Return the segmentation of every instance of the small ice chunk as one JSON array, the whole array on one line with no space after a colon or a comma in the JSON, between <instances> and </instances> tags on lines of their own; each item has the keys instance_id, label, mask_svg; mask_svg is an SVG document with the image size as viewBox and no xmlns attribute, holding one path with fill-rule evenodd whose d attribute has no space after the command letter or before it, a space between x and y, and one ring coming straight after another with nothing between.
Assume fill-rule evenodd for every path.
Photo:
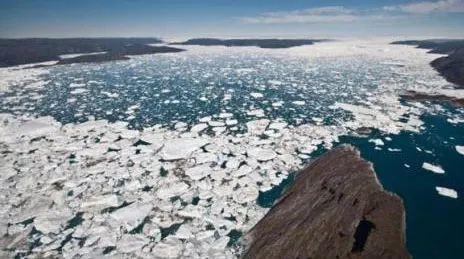
<instances>
[{"instance_id":1,"label":"small ice chunk","mask_svg":"<svg viewBox=\"0 0 464 259\"><path fill-rule=\"evenodd\" d=\"M193 180L199 180L211 174L212 170L208 164L203 164L195 167L189 168L185 171L185 174L191 178Z\"/></svg>"},{"instance_id":2,"label":"small ice chunk","mask_svg":"<svg viewBox=\"0 0 464 259\"><path fill-rule=\"evenodd\" d=\"M456 146L455 148L458 153L462 155L464 155L464 146Z\"/></svg>"},{"instance_id":3,"label":"small ice chunk","mask_svg":"<svg viewBox=\"0 0 464 259\"><path fill-rule=\"evenodd\" d=\"M222 251L226 248L230 238L227 236L223 236L213 242L211 245L211 249L218 250L218 251Z\"/></svg>"},{"instance_id":4,"label":"small ice chunk","mask_svg":"<svg viewBox=\"0 0 464 259\"><path fill-rule=\"evenodd\" d=\"M405 164L403 165L407 168L410 168L410 165L409 164Z\"/></svg>"},{"instance_id":5,"label":"small ice chunk","mask_svg":"<svg viewBox=\"0 0 464 259\"><path fill-rule=\"evenodd\" d=\"M287 125L287 123L285 122L274 122L269 125L269 129L281 130L285 128Z\"/></svg>"},{"instance_id":6,"label":"small ice chunk","mask_svg":"<svg viewBox=\"0 0 464 259\"><path fill-rule=\"evenodd\" d=\"M109 98L118 98L119 96L119 94L117 93L113 93L105 91L100 92L104 95L105 95Z\"/></svg>"},{"instance_id":7,"label":"small ice chunk","mask_svg":"<svg viewBox=\"0 0 464 259\"><path fill-rule=\"evenodd\" d=\"M174 160L185 159L189 157L191 153L203 146L208 144L208 140L200 138L182 138L176 139L168 140L165 144L161 152L162 158L166 160Z\"/></svg>"},{"instance_id":8,"label":"small ice chunk","mask_svg":"<svg viewBox=\"0 0 464 259\"><path fill-rule=\"evenodd\" d=\"M87 209L91 209L97 211L97 210L101 210L110 207L118 207L123 204L123 199L119 196L115 194L110 194L106 195L98 196L93 196L89 199L81 204L81 208L85 210Z\"/></svg>"},{"instance_id":9,"label":"small ice chunk","mask_svg":"<svg viewBox=\"0 0 464 259\"><path fill-rule=\"evenodd\" d=\"M269 124L270 120L266 119L260 119L262 120L258 120L250 121L246 123L248 131L251 135L261 135L266 129Z\"/></svg>"},{"instance_id":10,"label":"small ice chunk","mask_svg":"<svg viewBox=\"0 0 464 259\"><path fill-rule=\"evenodd\" d=\"M435 165L425 162L424 162L422 166L423 169L431 171L438 174L444 174L445 172L440 165Z\"/></svg>"},{"instance_id":11,"label":"small ice chunk","mask_svg":"<svg viewBox=\"0 0 464 259\"><path fill-rule=\"evenodd\" d=\"M236 202L241 203L245 203L254 201L258 198L259 192L259 190L255 187L248 186L246 187L240 188L233 193L233 198Z\"/></svg>"},{"instance_id":12,"label":"small ice chunk","mask_svg":"<svg viewBox=\"0 0 464 259\"><path fill-rule=\"evenodd\" d=\"M174 126L175 130L176 129L186 128L188 125L187 123L183 122L177 122Z\"/></svg>"},{"instance_id":13,"label":"small ice chunk","mask_svg":"<svg viewBox=\"0 0 464 259\"><path fill-rule=\"evenodd\" d=\"M247 153L250 157L254 158L259 161L268 161L273 159L277 156L275 152L271 149L253 148L252 148L248 150Z\"/></svg>"},{"instance_id":14,"label":"small ice chunk","mask_svg":"<svg viewBox=\"0 0 464 259\"><path fill-rule=\"evenodd\" d=\"M250 96L254 97L255 98L262 98L263 96L263 94L261 93L256 92L252 92L251 94L250 92Z\"/></svg>"},{"instance_id":15,"label":"small ice chunk","mask_svg":"<svg viewBox=\"0 0 464 259\"><path fill-rule=\"evenodd\" d=\"M208 125L212 127L221 127L225 126L225 123L222 121L208 121Z\"/></svg>"},{"instance_id":16,"label":"small ice chunk","mask_svg":"<svg viewBox=\"0 0 464 259\"><path fill-rule=\"evenodd\" d=\"M183 249L183 247L182 242L178 241L179 242L174 242L174 240L170 239L165 242L156 244L151 251L152 255L156 255L156 257L163 258L179 258Z\"/></svg>"},{"instance_id":17,"label":"small ice chunk","mask_svg":"<svg viewBox=\"0 0 464 259\"><path fill-rule=\"evenodd\" d=\"M143 235L137 234L127 234L122 236L120 240L116 243L117 250L123 253L133 253L139 251L146 245L151 241Z\"/></svg>"},{"instance_id":18,"label":"small ice chunk","mask_svg":"<svg viewBox=\"0 0 464 259\"><path fill-rule=\"evenodd\" d=\"M150 203L145 203L135 202L127 206L119 209L111 213L110 216L115 220L125 227L127 231L131 231L141 224L142 222L148 215L151 211L153 207Z\"/></svg>"},{"instance_id":19,"label":"small ice chunk","mask_svg":"<svg viewBox=\"0 0 464 259\"><path fill-rule=\"evenodd\" d=\"M193 132L200 132L207 128L208 128L208 124L204 123L199 123L201 124L198 124L192 127L190 131Z\"/></svg>"},{"instance_id":20,"label":"small ice chunk","mask_svg":"<svg viewBox=\"0 0 464 259\"><path fill-rule=\"evenodd\" d=\"M189 185L183 182L179 182L171 185L165 186L164 186L159 189L158 188L157 194L156 192L158 198L165 200L173 197L178 196L184 193L189 189Z\"/></svg>"},{"instance_id":21,"label":"small ice chunk","mask_svg":"<svg viewBox=\"0 0 464 259\"><path fill-rule=\"evenodd\" d=\"M195 156L195 162L198 164L208 163L212 162L216 162L218 158L215 154L211 153L200 153L196 155Z\"/></svg>"},{"instance_id":22,"label":"small ice chunk","mask_svg":"<svg viewBox=\"0 0 464 259\"><path fill-rule=\"evenodd\" d=\"M188 239L193 237L192 230L193 229L186 224L182 224L178 229L175 234L176 237L180 239Z\"/></svg>"},{"instance_id":23,"label":"small ice chunk","mask_svg":"<svg viewBox=\"0 0 464 259\"><path fill-rule=\"evenodd\" d=\"M238 120L234 119L230 119L226 120L226 125L229 126L235 125L238 124Z\"/></svg>"},{"instance_id":24,"label":"small ice chunk","mask_svg":"<svg viewBox=\"0 0 464 259\"><path fill-rule=\"evenodd\" d=\"M253 110L247 111L247 115L250 116L263 117L265 116L264 111L265 110L260 109L257 109Z\"/></svg>"},{"instance_id":25,"label":"small ice chunk","mask_svg":"<svg viewBox=\"0 0 464 259\"><path fill-rule=\"evenodd\" d=\"M296 105L297 105L301 106L306 104L305 101L293 101L292 103Z\"/></svg>"},{"instance_id":26,"label":"small ice chunk","mask_svg":"<svg viewBox=\"0 0 464 259\"><path fill-rule=\"evenodd\" d=\"M75 89L69 93L73 94L80 94L85 93L89 91L88 89L81 88L77 88Z\"/></svg>"},{"instance_id":27,"label":"small ice chunk","mask_svg":"<svg viewBox=\"0 0 464 259\"><path fill-rule=\"evenodd\" d=\"M228 129L225 127L214 127L213 130L216 134L220 134L226 131Z\"/></svg>"},{"instance_id":28,"label":"small ice chunk","mask_svg":"<svg viewBox=\"0 0 464 259\"><path fill-rule=\"evenodd\" d=\"M38 216L34 220L34 227L39 231L45 234L52 233L59 234L61 230L65 225L71 218L72 214L70 210L63 210L59 211L55 210L50 210Z\"/></svg>"},{"instance_id":29,"label":"small ice chunk","mask_svg":"<svg viewBox=\"0 0 464 259\"><path fill-rule=\"evenodd\" d=\"M205 116L207 117L203 117L199 119L199 122L201 122L205 123L211 121L212 117L211 119L211 116Z\"/></svg>"},{"instance_id":30,"label":"small ice chunk","mask_svg":"<svg viewBox=\"0 0 464 259\"><path fill-rule=\"evenodd\" d=\"M226 119L226 118L230 118L234 116L232 113L220 113L219 116L219 118Z\"/></svg>"},{"instance_id":31,"label":"small ice chunk","mask_svg":"<svg viewBox=\"0 0 464 259\"><path fill-rule=\"evenodd\" d=\"M456 199L457 197L458 199L458 195L457 191L454 190L449 188L443 187L437 187L439 186L435 187L436 190L440 195L445 196Z\"/></svg>"},{"instance_id":32,"label":"small ice chunk","mask_svg":"<svg viewBox=\"0 0 464 259\"><path fill-rule=\"evenodd\" d=\"M367 142L373 143L377 146L383 146L384 144L384 142L380 139L371 139Z\"/></svg>"},{"instance_id":33,"label":"small ice chunk","mask_svg":"<svg viewBox=\"0 0 464 259\"><path fill-rule=\"evenodd\" d=\"M239 167L240 163L240 161L238 159L234 158L230 158L226 163L226 168L233 169L237 169Z\"/></svg>"}]
</instances>

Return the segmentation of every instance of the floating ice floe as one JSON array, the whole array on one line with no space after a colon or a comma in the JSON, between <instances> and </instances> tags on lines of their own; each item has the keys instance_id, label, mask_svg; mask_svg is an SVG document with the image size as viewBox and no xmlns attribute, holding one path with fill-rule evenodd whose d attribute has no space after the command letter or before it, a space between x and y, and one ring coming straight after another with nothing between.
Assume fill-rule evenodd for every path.
<instances>
[{"instance_id":1,"label":"floating ice floe","mask_svg":"<svg viewBox=\"0 0 464 259\"><path fill-rule=\"evenodd\" d=\"M384 144L384 142L380 139L370 139L369 142L373 143L377 146L383 146Z\"/></svg>"},{"instance_id":2,"label":"floating ice floe","mask_svg":"<svg viewBox=\"0 0 464 259\"><path fill-rule=\"evenodd\" d=\"M437 187L439 186L435 187L435 188L439 195L445 196L456 199L457 197L458 199L458 193L454 190L449 188L443 187Z\"/></svg>"},{"instance_id":3,"label":"floating ice floe","mask_svg":"<svg viewBox=\"0 0 464 259\"><path fill-rule=\"evenodd\" d=\"M277 155L272 149L250 148L252 149L247 150L247 154L251 157L254 158L259 161L266 161L274 159Z\"/></svg>"},{"instance_id":4,"label":"floating ice floe","mask_svg":"<svg viewBox=\"0 0 464 259\"><path fill-rule=\"evenodd\" d=\"M111 218L113 218L117 223L125 228L129 232L138 227L153 209L153 205L146 203L141 203L136 201L128 206L118 209L110 214Z\"/></svg>"},{"instance_id":5,"label":"floating ice floe","mask_svg":"<svg viewBox=\"0 0 464 259\"><path fill-rule=\"evenodd\" d=\"M261 93L253 92L249 94L251 95L250 96L254 97L255 98L262 98L263 96L263 94Z\"/></svg>"},{"instance_id":6,"label":"floating ice floe","mask_svg":"<svg viewBox=\"0 0 464 259\"><path fill-rule=\"evenodd\" d=\"M258 120L250 121L246 123L247 127L249 133L253 135L260 135L264 133L270 122L270 120L266 119L260 119L262 120Z\"/></svg>"},{"instance_id":7,"label":"floating ice floe","mask_svg":"<svg viewBox=\"0 0 464 259\"><path fill-rule=\"evenodd\" d=\"M425 162L424 162L422 166L422 168L426 170L431 171L438 174L444 174L445 172L441 166L439 165L435 165Z\"/></svg>"},{"instance_id":8,"label":"floating ice floe","mask_svg":"<svg viewBox=\"0 0 464 259\"><path fill-rule=\"evenodd\" d=\"M207 127L208 129L208 124L204 123L200 123L195 125L190 129L190 131L195 132L200 132L206 129Z\"/></svg>"},{"instance_id":9,"label":"floating ice floe","mask_svg":"<svg viewBox=\"0 0 464 259\"><path fill-rule=\"evenodd\" d=\"M293 101L292 103L296 105L297 105L301 106L306 104L306 102L304 101Z\"/></svg>"},{"instance_id":10,"label":"floating ice floe","mask_svg":"<svg viewBox=\"0 0 464 259\"><path fill-rule=\"evenodd\" d=\"M191 178L193 180L199 180L209 175L212 171L209 165L204 164L195 167L189 168L185 171L185 174Z\"/></svg>"},{"instance_id":11,"label":"floating ice floe","mask_svg":"<svg viewBox=\"0 0 464 259\"><path fill-rule=\"evenodd\" d=\"M172 160L185 159L189 157L191 153L203 146L207 144L209 141L205 139L199 138L185 138L181 139L175 139L169 140L164 143L164 147L162 148L161 153L162 158L166 160Z\"/></svg>"},{"instance_id":12,"label":"floating ice floe","mask_svg":"<svg viewBox=\"0 0 464 259\"><path fill-rule=\"evenodd\" d=\"M464 155L464 146L455 146L456 151L460 154L463 155Z\"/></svg>"},{"instance_id":13,"label":"floating ice floe","mask_svg":"<svg viewBox=\"0 0 464 259\"><path fill-rule=\"evenodd\" d=\"M69 93L74 94L80 94L85 93L90 91L87 89L81 88L77 88L73 90Z\"/></svg>"}]
</instances>

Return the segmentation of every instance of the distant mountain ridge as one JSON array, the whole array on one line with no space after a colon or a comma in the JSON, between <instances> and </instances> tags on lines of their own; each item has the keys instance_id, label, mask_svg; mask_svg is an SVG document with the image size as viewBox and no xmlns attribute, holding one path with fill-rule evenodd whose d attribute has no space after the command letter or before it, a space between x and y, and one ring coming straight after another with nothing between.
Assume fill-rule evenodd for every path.
<instances>
[{"instance_id":1,"label":"distant mountain ridge","mask_svg":"<svg viewBox=\"0 0 464 259\"><path fill-rule=\"evenodd\" d=\"M324 39L261 39L229 39L207 38L194 38L183 42L171 43L173 45L190 45L213 46L225 46L229 47L236 46L254 46L262 48L287 48L305 45L311 45L317 42L329 41Z\"/></svg>"}]
</instances>

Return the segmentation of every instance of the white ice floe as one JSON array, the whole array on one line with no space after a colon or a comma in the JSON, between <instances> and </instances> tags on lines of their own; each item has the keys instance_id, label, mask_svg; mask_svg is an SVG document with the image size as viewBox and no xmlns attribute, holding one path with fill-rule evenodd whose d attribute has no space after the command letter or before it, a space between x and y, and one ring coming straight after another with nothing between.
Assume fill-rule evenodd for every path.
<instances>
[{"instance_id":1,"label":"white ice floe","mask_svg":"<svg viewBox=\"0 0 464 259\"><path fill-rule=\"evenodd\" d=\"M383 146L384 144L384 142L380 139L370 139L369 142L373 143L377 146Z\"/></svg>"},{"instance_id":2,"label":"white ice floe","mask_svg":"<svg viewBox=\"0 0 464 259\"><path fill-rule=\"evenodd\" d=\"M69 92L72 94L80 94L85 93L90 91L87 89L81 88L77 88Z\"/></svg>"},{"instance_id":3,"label":"white ice floe","mask_svg":"<svg viewBox=\"0 0 464 259\"><path fill-rule=\"evenodd\" d=\"M265 110L260 109L257 109L253 110L247 111L247 114L248 116L263 117L265 116L264 111Z\"/></svg>"},{"instance_id":4,"label":"white ice floe","mask_svg":"<svg viewBox=\"0 0 464 259\"><path fill-rule=\"evenodd\" d=\"M251 149L247 150L247 154L251 157L254 158L259 161L266 161L274 159L277 155L272 149L251 148L250 148Z\"/></svg>"},{"instance_id":5,"label":"white ice floe","mask_svg":"<svg viewBox=\"0 0 464 259\"><path fill-rule=\"evenodd\" d=\"M425 162L422 164L422 168L426 170L431 171L438 174L443 174L446 172L443 169L440 165L435 165Z\"/></svg>"},{"instance_id":6,"label":"white ice floe","mask_svg":"<svg viewBox=\"0 0 464 259\"><path fill-rule=\"evenodd\" d=\"M200 132L206 129L207 127L208 129L208 124L204 123L200 123L195 125L190 129L190 131L195 132Z\"/></svg>"},{"instance_id":7,"label":"white ice floe","mask_svg":"<svg viewBox=\"0 0 464 259\"><path fill-rule=\"evenodd\" d=\"M305 105L307 103L304 101L293 101L292 103L299 106Z\"/></svg>"},{"instance_id":8,"label":"white ice floe","mask_svg":"<svg viewBox=\"0 0 464 259\"><path fill-rule=\"evenodd\" d=\"M458 195L457 191L454 190L449 188L443 187L437 187L439 186L435 187L435 188L439 195L445 196L456 199L457 197L458 199Z\"/></svg>"},{"instance_id":9,"label":"white ice floe","mask_svg":"<svg viewBox=\"0 0 464 259\"><path fill-rule=\"evenodd\" d=\"M150 243L150 239L149 239L143 235L137 234L133 234L135 235L124 235L116 244L117 249L121 252L124 253L133 253L137 251L140 251L142 248Z\"/></svg>"},{"instance_id":10,"label":"white ice floe","mask_svg":"<svg viewBox=\"0 0 464 259\"><path fill-rule=\"evenodd\" d=\"M238 124L238 120L234 119L227 119L229 120L225 120L227 121L225 122L227 126L232 126Z\"/></svg>"},{"instance_id":11,"label":"white ice floe","mask_svg":"<svg viewBox=\"0 0 464 259\"><path fill-rule=\"evenodd\" d=\"M456 151L460 154L463 155L464 155L464 146L455 146Z\"/></svg>"},{"instance_id":12,"label":"white ice floe","mask_svg":"<svg viewBox=\"0 0 464 259\"><path fill-rule=\"evenodd\" d=\"M251 121L246 123L248 130L249 133L253 135L258 135L263 134L270 122L270 120L266 119L260 119L262 120L257 120Z\"/></svg>"},{"instance_id":13,"label":"white ice floe","mask_svg":"<svg viewBox=\"0 0 464 259\"><path fill-rule=\"evenodd\" d=\"M263 96L263 94L261 93L256 92L252 92L251 94L250 92L250 96L254 97L255 98L262 98Z\"/></svg>"},{"instance_id":14,"label":"white ice floe","mask_svg":"<svg viewBox=\"0 0 464 259\"><path fill-rule=\"evenodd\" d=\"M185 174L191 178L193 180L199 180L209 175L212 171L209 165L205 164L190 168L188 168L185 172Z\"/></svg>"},{"instance_id":15,"label":"white ice floe","mask_svg":"<svg viewBox=\"0 0 464 259\"><path fill-rule=\"evenodd\" d=\"M118 207L122 205L123 201L121 197L115 194L107 194L109 195L95 196L90 197L87 201L82 202L81 207L84 211L91 210L100 210L111 207Z\"/></svg>"},{"instance_id":16,"label":"white ice floe","mask_svg":"<svg viewBox=\"0 0 464 259\"><path fill-rule=\"evenodd\" d=\"M116 221L118 225L123 226L127 231L131 231L140 225L143 221L153 209L153 205L146 203L135 202L131 204L122 208L118 209L109 215Z\"/></svg>"},{"instance_id":17,"label":"white ice floe","mask_svg":"<svg viewBox=\"0 0 464 259\"><path fill-rule=\"evenodd\" d=\"M68 209L65 209L57 211L48 211L41 214L34 218L34 227L39 231L45 234L53 233L57 234L64 228L66 224L72 217L72 212Z\"/></svg>"},{"instance_id":18,"label":"white ice floe","mask_svg":"<svg viewBox=\"0 0 464 259\"><path fill-rule=\"evenodd\" d=\"M269 129L281 130L287 127L288 124L285 122L273 122L269 125Z\"/></svg>"},{"instance_id":19,"label":"white ice floe","mask_svg":"<svg viewBox=\"0 0 464 259\"><path fill-rule=\"evenodd\" d=\"M212 127L221 127L225 126L225 123L222 121L214 121L210 120L212 121L208 121L208 125Z\"/></svg>"},{"instance_id":20,"label":"white ice floe","mask_svg":"<svg viewBox=\"0 0 464 259\"><path fill-rule=\"evenodd\" d=\"M100 92L109 98L118 98L119 96L119 94L117 93L113 93L105 91Z\"/></svg>"},{"instance_id":21,"label":"white ice floe","mask_svg":"<svg viewBox=\"0 0 464 259\"><path fill-rule=\"evenodd\" d=\"M246 187L240 188L233 193L233 199L239 203L244 203L251 202L256 200L259 194L259 191L257 187L253 187L249 186L250 187Z\"/></svg>"},{"instance_id":22,"label":"white ice floe","mask_svg":"<svg viewBox=\"0 0 464 259\"><path fill-rule=\"evenodd\" d=\"M208 143L208 140L200 138L184 138L182 139L175 139L169 140L165 142L163 147L161 153L162 158L166 160L172 160L185 159L189 157L191 153Z\"/></svg>"}]
</instances>

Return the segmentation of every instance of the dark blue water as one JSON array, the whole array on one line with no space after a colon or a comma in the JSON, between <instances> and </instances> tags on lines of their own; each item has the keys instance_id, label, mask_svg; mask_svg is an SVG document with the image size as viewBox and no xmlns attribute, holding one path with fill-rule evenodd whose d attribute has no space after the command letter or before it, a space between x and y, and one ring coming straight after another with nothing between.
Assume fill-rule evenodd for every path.
<instances>
[{"instance_id":1,"label":"dark blue water","mask_svg":"<svg viewBox=\"0 0 464 259\"><path fill-rule=\"evenodd\" d=\"M455 151L455 145L462 145L464 141L464 124L450 124L443 116L426 114L422 118L427 129L420 134L402 133L398 135L390 135L392 142L385 141L385 146L380 150L374 150L375 145L364 138L342 137L341 142L351 143L360 149L362 157L374 163L374 168L385 189L397 193L403 198L406 209L407 235L407 246L414 258L435 258L439 259L450 258L464 258L464 203L462 197L464 193L464 156ZM451 188L457 191L460 196L456 199L438 195L434 186L441 186ZM445 174L436 174L422 168L422 162L427 162L441 165L445 171ZM392 152L387 150L388 147L401 149L401 152ZM431 151L433 153L420 152L415 147ZM408 164L411 168L406 168L403 164Z\"/></svg>"}]
</instances>

